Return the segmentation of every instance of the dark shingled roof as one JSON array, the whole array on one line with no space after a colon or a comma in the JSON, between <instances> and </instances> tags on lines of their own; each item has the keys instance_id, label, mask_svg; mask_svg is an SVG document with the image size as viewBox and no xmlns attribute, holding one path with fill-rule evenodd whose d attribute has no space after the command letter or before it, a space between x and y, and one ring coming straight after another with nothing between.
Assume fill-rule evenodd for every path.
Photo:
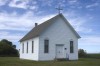
<instances>
[{"instance_id":1,"label":"dark shingled roof","mask_svg":"<svg viewBox=\"0 0 100 66\"><path fill-rule=\"evenodd\" d=\"M52 24L54 19L60 16L66 21L67 21L66 24L68 22L65 18L62 14L59 14L54 17L46 21L35 27L28 33L20 40L20 42L31 39L32 38L39 36L44 30ZM68 23L69 24L69 28L70 26L71 28L75 34L76 34L79 39L80 37L78 34L70 24Z\"/></svg>"},{"instance_id":2,"label":"dark shingled roof","mask_svg":"<svg viewBox=\"0 0 100 66\"><path fill-rule=\"evenodd\" d=\"M40 33L44 30L50 25L52 24L52 20L56 18L57 18L58 15L46 21L39 25L35 27L28 33L20 40L20 42L33 38L40 35Z\"/></svg>"}]
</instances>

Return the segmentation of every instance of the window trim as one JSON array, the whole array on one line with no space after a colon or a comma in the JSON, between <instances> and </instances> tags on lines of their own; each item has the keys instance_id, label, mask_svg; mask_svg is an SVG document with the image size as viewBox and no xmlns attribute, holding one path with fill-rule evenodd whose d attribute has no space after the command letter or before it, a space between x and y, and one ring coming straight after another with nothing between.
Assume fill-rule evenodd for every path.
<instances>
[{"instance_id":1,"label":"window trim","mask_svg":"<svg viewBox=\"0 0 100 66\"><path fill-rule=\"evenodd\" d=\"M24 53L24 43L22 43L22 53Z\"/></svg>"},{"instance_id":2,"label":"window trim","mask_svg":"<svg viewBox=\"0 0 100 66\"><path fill-rule=\"evenodd\" d=\"M34 41L32 41L32 53L34 53Z\"/></svg>"},{"instance_id":3,"label":"window trim","mask_svg":"<svg viewBox=\"0 0 100 66\"><path fill-rule=\"evenodd\" d=\"M49 43L49 39L45 39L44 42L44 53L49 53ZM46 42L47 40L48 42L47 41L48 44L46 44Z\"/></svg>"},{"instance_id":4,"label":"window trim","mask_svg":"<svg viewBox=\"0 0 100 66\"><path fill-rule=\"evenodd\" d=\"M28 53L28 43L27 41L27 46L26 53Z\"/></svg>"},{"instance_id":5,"label":"window trim","mask_svg":"<svg viewBox=\"0 0 100 66\"><path fill-rule=\"evenodd\" d=\"M74 41L72 41L72 40L70 41L70 53L74 53ZM72 42L72 43L71 42ZM72 45L71 44L72 44Z\"/></svg>"}]
</instances>

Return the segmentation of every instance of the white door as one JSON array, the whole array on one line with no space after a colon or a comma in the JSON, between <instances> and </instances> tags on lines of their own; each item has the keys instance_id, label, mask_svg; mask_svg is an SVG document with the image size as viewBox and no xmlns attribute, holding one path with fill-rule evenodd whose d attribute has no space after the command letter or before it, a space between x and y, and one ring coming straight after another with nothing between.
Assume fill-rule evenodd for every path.
<instances>
[{"instance_id":1,"label":"white door","mask_svg":"<svg viewBox=\"0 0 100 66\"><path fill-rule=\"evenodd\" d=\"M63 56L64 52L64 50L63 46L65 45L56 45L56 58L63 58L64 54Z\"/></svg>"}]
</instances>

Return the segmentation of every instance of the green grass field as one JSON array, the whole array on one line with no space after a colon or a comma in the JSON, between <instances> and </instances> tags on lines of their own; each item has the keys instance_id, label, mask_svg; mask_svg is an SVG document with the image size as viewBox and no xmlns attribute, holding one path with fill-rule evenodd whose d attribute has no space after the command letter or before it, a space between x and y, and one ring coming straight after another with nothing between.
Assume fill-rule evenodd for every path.
<instances>
[{"instance_id":1,"label":"green grass field","mask_svg":"<svg viewBox=\"0 0 100 66\"><path fill-rule=\"evenodd\" d=\"M0 66L100 66L100 59L86 58L82 58L77 61L39 61L39 62L28 60L21 60L17 57L0 57Z\"/></svg>"},{"instance_id":2,"label":"green grass field","mask_svg":"<svg viewBox=\"0 0 100 66\"><path fill-rule=\"evenodd\" d=\"M87 54L87 58L95 58L100 59L100 54Z\"/></svg>"}]
</instances>

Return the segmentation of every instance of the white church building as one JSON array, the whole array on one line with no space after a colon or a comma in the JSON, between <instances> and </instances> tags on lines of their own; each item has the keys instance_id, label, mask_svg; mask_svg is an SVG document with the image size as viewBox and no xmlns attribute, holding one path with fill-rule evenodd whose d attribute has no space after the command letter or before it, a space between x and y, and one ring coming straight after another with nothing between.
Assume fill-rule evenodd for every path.
<instances>
[{"instance_id":1,"label":"white church building","mask_svg":"<svg viewBox=\"0 0 100 66\"><path fill-rule=\"evenodd\" d=\"M35 23L35 27L27 34L20 40L20 59L25 59L39 61L45 61L59 59L65 59L74 60L78 60L78 40L80 37L79 35L70 24L62 14L61 13L44 22L38 25L39 24Z\"/></svg>"}]
</instances>

